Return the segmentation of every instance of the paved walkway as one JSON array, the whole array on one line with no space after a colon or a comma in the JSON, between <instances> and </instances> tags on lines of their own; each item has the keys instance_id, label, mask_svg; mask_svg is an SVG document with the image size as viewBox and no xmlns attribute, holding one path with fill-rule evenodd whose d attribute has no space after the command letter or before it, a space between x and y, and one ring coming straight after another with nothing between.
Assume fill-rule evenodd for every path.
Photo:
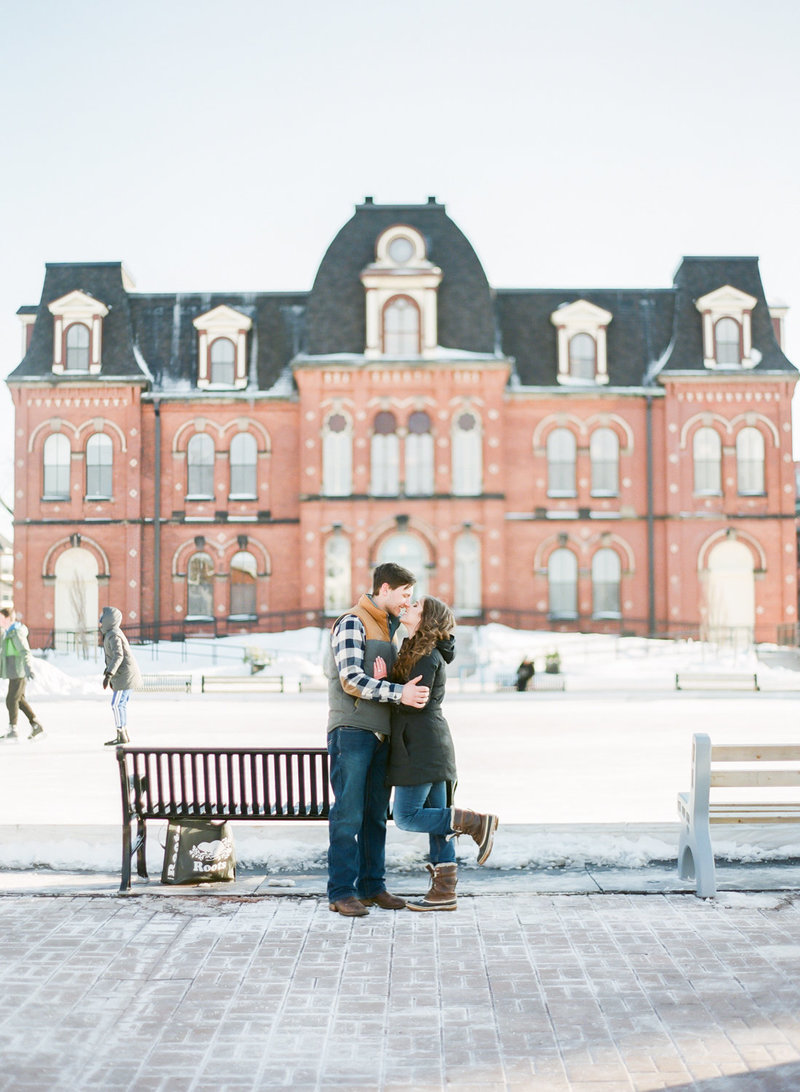
<instances>
[{"instance_id":1,"label":"paved walkway","mask_svg":"<svg viewBox=\"0 0 800 1092\"><path fill-rule=\"evenodd\" d=\"M119 896L50 893L3 894L0 906L0 1090L180 1092L269 1089L425 1092L516 1089L543 1092L690 1089L712 1092L795 1091L800 1085L800 894L784 892L725 893L707 902L686 894L480 894L460 898L456 914L381 913L353 921L331 914L320 897L223 891Z\"/></svg>"}]
</instances>

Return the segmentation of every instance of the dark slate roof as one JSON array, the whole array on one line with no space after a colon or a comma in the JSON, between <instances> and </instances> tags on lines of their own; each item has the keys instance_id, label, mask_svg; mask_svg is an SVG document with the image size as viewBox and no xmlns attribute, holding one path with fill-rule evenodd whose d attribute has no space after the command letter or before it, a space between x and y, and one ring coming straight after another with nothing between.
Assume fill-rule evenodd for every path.
<instances>
[{"instance_id":1,"label":"dark slate roof","mask_svg":"<svg viewBox=\"0 0 800 1092\"><path fill-rule=\"evenodd\" d=\"M647 369L666 349L672 329L673 290L585 289L504 290L496 292L496 305L503 352L516 360L516 373L521 384L527 386L552 386L557 384L557 330L549 317L562 305L585 300L610 312L613 317L607 328L607 354L609 385L620 387L641 386Z\"/></svg>"},{"instance_id":2,"label":"dark slate roof","mask_svg":"<svg viewBox=\"0 0 800 1092\"><path fill-rule=\"evenodd\" d=\"M446 213L445 206L432 199L425 205L376 205L367 199L333 239L321 263L309 298L307 336L307 351L310 355L363 354L365 337L365 292L359 276L362 270L375 260L375 244L381 233L393 225L403 223L417 229L426 240L428 260L442 269L443 278L438 294L438 341L441 346L480 353L494 353L496 340L490 288L479 260L471 244Z\"/></svg>"},{"instance_id":3,"label":"dark slate roof","mask_svg":"<svg viewBox=\"0 0 800 1092\"><path fill-rule=\"evenodd\" d=\"M41 300L28 349L22 361L8 378L12 380L37 378L45 375L53 381L74 381L74 376L58 376L52 374L54 318L48 309L48 304L74 290L82 291L103 303L109 310L103 322L102 366L98 378L146 379L146 374L137 361L134 353L129 298L123 283L123 268L121 262L83 264L47 263Z\"/></svg>"},{"instance_id":4,"label":"dark slate roof","mask_svg":"<svg viewBox=\"0 0 800 1092\"><path fill-rule=\"evenodd\" d=\"M752 345L761 355L761 360L748 374L763 372L797 372L778 345L766 300L756 257L684 257L674 277L675 295L674 321L671 343L658 368L658 373L705 371L703 363L702 319L695 305L696 300L713 291L726 285L730 285L756 298L757 302L752 314Z\"/></svg>"},{"instance_id":5,"label":"dark slate roof","mask_svg":"<svg viewBox=\"0 0 800 1092\"><path fill-rule=\"evenodd\" d=\"M306 293L179 293L175 294L137 295L131 297L132 318L138 348L153 374L153 390L167 392L196 387L198 364L198 334L192 322L195 318L221 305L226 305L248 316L253 324L248 340L248 372L252 389L270 390L288 362L301 349Z\"/></svg>"}]
</instances>

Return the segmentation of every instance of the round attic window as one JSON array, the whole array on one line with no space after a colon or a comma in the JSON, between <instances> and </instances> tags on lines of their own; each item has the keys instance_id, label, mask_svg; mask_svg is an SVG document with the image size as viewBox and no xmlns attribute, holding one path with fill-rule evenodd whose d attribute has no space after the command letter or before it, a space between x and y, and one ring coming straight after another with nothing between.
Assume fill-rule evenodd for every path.
<instances>
[{"instance_id":1,"label":"round attic window","mask_svg":"<svg viewBox=\"0 0 800 1092\"><path fill-rule=\"evenodd\" d=\"M404 236L397 236L389 242L388 252L391 260L398 264L406 264L414 254L414 247L410 239Z\"/></svg>"}]
</instances>

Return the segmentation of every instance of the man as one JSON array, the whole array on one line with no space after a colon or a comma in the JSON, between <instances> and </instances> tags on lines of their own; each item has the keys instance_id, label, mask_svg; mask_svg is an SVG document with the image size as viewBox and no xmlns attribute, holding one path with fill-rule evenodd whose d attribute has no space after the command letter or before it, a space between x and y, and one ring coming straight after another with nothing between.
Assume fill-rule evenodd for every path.
<instances>
[{"instance_id":1,"label":"man","mask_svg":"<svg viewBox=\"0 0 800 1092\"><path fill-rule=\"evenodd\" d=\"M0 646L0 677L8 680L6 703L9 715L9 731L0 739L10 742L18 741L17 722L20 708L29 721L31 729L28 739L32 740L42 735L44 731L33 710L25 698L26 680L33 679L32 656L27 637L27 628L17 620L13 607L3 607L0 611L0 624L4 630Z\"/></svg>"},{"instance_id":2,"label":"man","mask_svg":"<svg viewBox=\"0 0 800 1092\"><path fill-rule=\"evenodd\" d=\"M365 916L370 905L393 910L404 908L405 902L385 889L385 845L387 816L390 792L385 783L393 703L422 708L428 700L429 688L418 686L420 675L403 685L372 677L375 658L381 655L390 670L396 655L393 638L404 610L410 605L416 576L398 564L386 563L375 567L372 595L362 595L358 603L334 623L325 669L329 684L328 750L330 757L330 774L334 797L329 819L328 886L329 909L345 916Z\"/></svg>"}]
</instances>

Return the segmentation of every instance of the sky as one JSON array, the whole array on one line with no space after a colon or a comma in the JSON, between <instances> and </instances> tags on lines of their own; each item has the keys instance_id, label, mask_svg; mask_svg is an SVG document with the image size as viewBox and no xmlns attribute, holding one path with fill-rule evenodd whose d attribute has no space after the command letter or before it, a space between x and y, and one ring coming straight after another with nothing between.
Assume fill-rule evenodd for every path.
<instances>
[{"instance_id":1,"label":"sky","mask_svg":"<svg viewBox=\"0 0 800 1092\"><path fill-rule=\"evenodd\" d=\"M417 203L435 195L472 242L494 287L668 287L683 254L758 254L767 295L800 308L800 144L797 140L799 7L784 0L604 0L492 0L407 0L402 6L379 0L302 0L292 5L265 0L143 0L127 5L87 0L0 0L0 378L16 367L22 353L17 307L39 302L46 261L124 261L140 292L304 290L310 288L326 247L366 194L379 203ZM11 502L11 421L7 388L0 387L0 497ZM800 317L789 311L787 354L800 362Z\"/></svg>"}]
</instances>

